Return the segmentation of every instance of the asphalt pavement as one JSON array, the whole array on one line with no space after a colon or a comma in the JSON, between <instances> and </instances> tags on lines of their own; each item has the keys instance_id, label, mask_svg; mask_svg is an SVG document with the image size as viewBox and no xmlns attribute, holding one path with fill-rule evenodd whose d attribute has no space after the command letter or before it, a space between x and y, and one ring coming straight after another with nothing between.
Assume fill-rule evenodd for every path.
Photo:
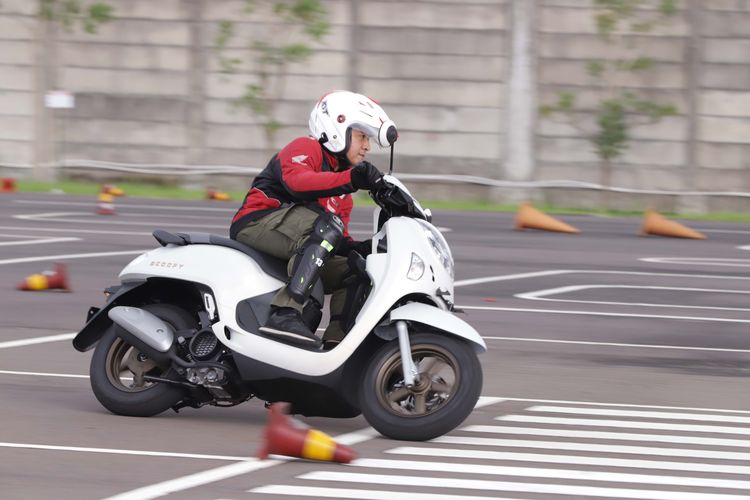
<instances>
[{"instance_id":1,"label":"asphalt pavement","mask_svg":"<svg viewBox=\"0 0 750 500\"><path fill-rule=\"evenodd\" d=\"M252 459L260 446L266 411L255 399L234 408L185 409L146 419L114 416L101 407L93 396L87 379L90 354L73 350L70 338L84 324L87 308L103 303L102 289L117 282L118 271L136 255L156 245L150 233L156 228L202 231L226 235L235 203L116 198L114 215L97 215L94 197L9 193L0 195L0 471L4 498L141 499L161 497L189 499L298 498L411 498L429 500L492 498L570 498L729 499L750 497L750 232L745 223L681 222L707 235L706 241L639 236L641 219L580 216L557 217L582 231L578 234L512 230L514 214L435 211L433 222L443 230L456 262L456 297L464 318L484 336L489 349L482 357L484 386L479 406L460 428L429 444L392 441L379 436L361 419L300 419L354 448L360 458L349 466L278 458L262 461ZM28 276L52 268L58 261L66 264L72 291L20 292L14 286ZM355 209L351 227L354 238L369 237L370 209Z\"/></svg>"}]
</instances>

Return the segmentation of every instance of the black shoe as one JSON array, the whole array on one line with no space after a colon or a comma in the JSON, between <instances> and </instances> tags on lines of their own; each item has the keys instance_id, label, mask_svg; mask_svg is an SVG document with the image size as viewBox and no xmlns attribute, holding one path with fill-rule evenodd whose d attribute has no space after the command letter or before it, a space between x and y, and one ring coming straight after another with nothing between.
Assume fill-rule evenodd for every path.
<instances>
[{"instance_id":1,"label":"black shoe","mask_svg":"<svg viewBox=\"0 0 750 500\"><path fill-rule=\"evenodd\" d=\"M321 341L318 337L314 335L303 321L299 312L292 308L285 307L274 309L265 325L259 329L262 333L276 337L280 340L308 347L317 347L321 345Z\"/></svg>"}]
</instances>

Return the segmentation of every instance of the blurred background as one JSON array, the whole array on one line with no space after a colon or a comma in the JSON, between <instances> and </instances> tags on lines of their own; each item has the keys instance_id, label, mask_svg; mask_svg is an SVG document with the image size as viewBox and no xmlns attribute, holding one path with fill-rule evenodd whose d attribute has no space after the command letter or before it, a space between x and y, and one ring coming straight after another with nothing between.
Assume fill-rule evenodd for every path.
<instances>
[{"instance_id":1,"label":"blurred background","mask_svg":"<svg viewBox=\"0 0 750 500\"><path fill-rule=\"evenodd\" d=\"M396 170L420 196L432 199L471 199L510 204L528 199L565 207L627 209L653 208L678 212L746 211L750 187L750 0L158 0L0 0L0 174L4 177L50 181L73 177L98 180L151 179L189 187L212 185L242 191L277 149L296 136L306 135L309 111L320 96L333 88L363 92L382 104L401 131L396 147ZM373 162L387 170L387 151L375 151Z\"/></svg>"}]
</instances>

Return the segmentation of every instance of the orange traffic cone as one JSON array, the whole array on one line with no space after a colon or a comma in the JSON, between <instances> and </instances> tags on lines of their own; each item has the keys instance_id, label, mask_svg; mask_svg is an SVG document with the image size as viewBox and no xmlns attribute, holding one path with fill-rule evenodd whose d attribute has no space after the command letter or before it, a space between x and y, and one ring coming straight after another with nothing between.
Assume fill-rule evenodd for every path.
<instances>
[{"instance_id":1,"label":"orange traffic cone","mask_svg":"<svg viewBox=\"0 0 750 500\"><path fill-rule=\"evenodd\" d=\"M681 238L696 239L706 239L705 235L699 232L693 230L677 222L669 220L652 210L646 210L644 220L641 230L641 235L655 235Z\"/></svg>"},{"instance_id":2,"label":"orange traffic cone","mask_svg":"<svg viewBox=\"0 0 750 500\"><path fill-rule=\"evenodd\" d=\"M52 289L59 289L70 292L71 290L68 285L67 278L67 274L65 265L61 263L56 263L54 271L45 271L39 274L34 274L29 276L22 282L17 285L17 290L26 291L36 291Z\"/></svg>"},{"instance_id":3,"label":"orange traffic cone","mask_svg":"<svg viewBox=\"0 0 750 500\"><path fill-rule=\"evenodd\" d=\"M263 459L267 458L269 454L275 454L314 460L347 463L351 462L356 456L355 452L350 448L336 443L332 438L323 432L305 427L299 422L293 421L286 414L289 407L289 403L273 403L269 409L268 422L265 431L265 444L258 453L258 458Z\"/></svg>"},{"instance_id":4,"label":"orange traffic cone","mask_svg":"<svg viewBox=\"0 0 750 500\"><path fill-rule=\"evenodd\" d=\"M113 195L102 192L97 197L97 208L96 213L100 215L114 215L114 199Z\"/></svg>"},{"instance_id":5,"label":"orange traffic cone","mask_svg":"<svg viewBox=\"0 0 750 500\"><path fill-rule=\"evenodd\" d=\"M0 187L0 192L15 192L16 188L15 179L11 178L3 178L2 183Z\"/></svg>"},{"instance_id":6,"label":"orange traffic cone","mask_svg":"<svg viewBox=\"0 0 750 500\"><path fill-rule=\"evenodd\" d=\"M113 185L105 184L102 188L102 193L111 195L115 197L122 196L125 194L123 189Z\"/></svg>"},{"instance_id":7,"label":"orange traffic cone","mask_svg":"<svg viewBox=\"0 0 750 500\"><path fill-rule=\"evenodd\" d=\"M514 229L518 230L529 229L535 229L558 232L571 233L579 233L579 230L544 213L536 209L530 203L526 202L519 207L515 222Z\"/></svg>"},{"instance_id":8,"label":"orange traffic cone","mask_svg":"<svg viewBox=\"0 0 750 500\"><path fill-rule=\"evenodd\" d=\"M224 201L229 201L231 198L227 193L215 190L214 188L208 188L207 193L207 199L213 200Z\"/></svg>"}]
</instances>

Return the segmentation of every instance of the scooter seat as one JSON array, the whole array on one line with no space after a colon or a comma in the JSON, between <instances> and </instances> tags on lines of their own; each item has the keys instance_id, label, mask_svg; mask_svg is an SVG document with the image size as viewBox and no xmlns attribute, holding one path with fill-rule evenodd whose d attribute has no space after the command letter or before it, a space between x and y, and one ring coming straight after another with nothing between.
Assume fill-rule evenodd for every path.
<instances>
[{"instance_id":1,"label":"scooter seat","mask_svg":"<svg viewBox=\"0 0 750 500\"><path fill-rule=\"evenodd\" d=\"M241 252L249 256L268 274L284 282L288 281L287 268L287 262L256 250L244 244L232 239L214 234L198 232L178 233L171 233L165 230L157 229L152 233L156 240L163 246L170 244L181 246L193 244L205 244L216 245L231 248Z\"/></svg>"}]
</instances>

